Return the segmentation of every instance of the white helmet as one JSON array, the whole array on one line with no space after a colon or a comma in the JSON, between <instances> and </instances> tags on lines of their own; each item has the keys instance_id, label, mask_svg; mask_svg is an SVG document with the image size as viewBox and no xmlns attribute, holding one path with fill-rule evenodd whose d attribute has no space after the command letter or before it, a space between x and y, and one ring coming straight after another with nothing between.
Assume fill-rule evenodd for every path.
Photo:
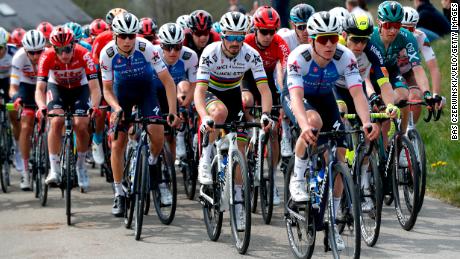
<instances>
[{"instance_id":1,"label":"white helmet","mask_svg":"<svg viewBox=\"0 0 460 259\"><path fill-rule=\"evenodd\" d=\"M37 30L29 30L25 35L22 40L22 44L24 49L27 51L32 51L43 50L45 47L46 40L42 32L41 32Z\"/></svg>"},{"instance_id":2,"label":"white helmet","mask_svg":"<svg viewBox=\"0 0 460 259\"><path fill-rule=\"evenodd\" d=\"M190 24L190 15L185 14L187 15L183 15L179 16L176 20L176 23L181 26L184 31L186 29L189 28Z\"/></svg>"},{"instance_id":3,"label":"white helmet","mask_svg":"<svg viewBox=\"0 0 460 259\"><path fill-rule=\"evenodd\" d=\"M173 23L167 23L163 25L162 25L159 30L158 36L161 44L182 44L183 41L185 36L182 28L179 24Z\"/></svg>"},{"instance_id":4,"label":"white helmet","mask_svg":"<svg viewBox=\"0 0 460 259\"><path fill-rule=\"evenodd\" d=\"M414 26L418 23L419 19L419 15L416 9L413 8L408 6L405 6L404 8L403 6L404 14L402 22L403 25L409 25Z\"/></svg>"},{"instance_id":5,"label":"white helmet","mask_svg":"<svg viewBox=\"0 0 460 259\"><path fill-rule=\"evenodd\" d=\"M338 18L335 16L326 11L322 11L320 12L315 13L308 19L307 26L307 30L309 35L312 36L320 34L337 33L337 34L341 32L341 24Z\"/></svg>"},{"instance_id":6,"label":"white helmet","mask_svg":"<svg viewBox=\"0 0 460 259\"><path fill-rule=\"evenodd\" d=\"M244 32L246 33L249 27L249 20L247 16L246 15L239 12L226 12L222 17L220 21L220 25L223 34L225 31L238 32Z\"/></svg>"},{"instance_id":7,"label":"white helmet","mask_svg":"<svg viewBox=\"0 0 460 259\"><path fill-rule=\"evenodd\" d=\"M134 15L130 13L121 13L116 16L115 17L112 22L112 30L117 34L135 34L138 32L140 25L139 27L139 22L138 18Z\"/></svg>"},{"instance_id":8,"label":"white helmet","mask_svg":"<svg viewBox=\"0 0 460 259\"><path fill-rule=\"evenodd\" d=\"M2 27L0 27L0 45L6 45L8 42L9 37L9 33Z\"/></svg>"},{"instance_id":9,"label":"white helmet","mask_svg":"<svg viewBox=\"0 0 460 259\"><path fill-rule=\"evenodd\" d=\"M346 9L342 7L334 7L336 8L332 8L329 12L331 15L335 15L336 16L342 21L347 19L347 18L350 14L347 9Z\"/></svg>"}]
</instances>

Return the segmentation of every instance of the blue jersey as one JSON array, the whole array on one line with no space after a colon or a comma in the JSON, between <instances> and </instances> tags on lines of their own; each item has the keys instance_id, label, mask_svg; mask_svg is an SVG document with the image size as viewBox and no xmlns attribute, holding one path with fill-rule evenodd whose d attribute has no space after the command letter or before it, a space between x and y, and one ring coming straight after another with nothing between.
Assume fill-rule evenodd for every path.
<instances>
[{"instance_id":1,"label":"blue jersey","mask_svg":"<svg viewBox=\"0 0 460 259\"><path fill-rule=\"evenodd\" d=\"M179 60L175 64L171 65L166 65L166 66L174 81L176 85L182 81L188 81L191 83L196 83L196 78L198 63L198 58L196 53L191 49L185 46L183 46L181 51ZM162 86L160 79L158 77L157 73L153 73L153 77L155 85ZM164 55L163 51L164 50L160 49L160 55L163 59ZM165 65L167 63L164 61Z\"/></svg>"},{"instance_id":2,"label":"blue jersey","mask_svg":"<svg viewBox=\"0 0 460 259\"><path fill-rule=\"evenodd\" d=\"M101 51L100 62L101 73L103 81L113 81L115 85L122 85L127 84L135 87L137 83L142 84L146 82L152 83L154 72L159 73L165 70L166 66L160 57L160 46L155 46L150 42L142 38L137 37L136 39L134 51L130 56L126 57L119 53L114 41L109 42Z\"/></svg>"}]
</instances>

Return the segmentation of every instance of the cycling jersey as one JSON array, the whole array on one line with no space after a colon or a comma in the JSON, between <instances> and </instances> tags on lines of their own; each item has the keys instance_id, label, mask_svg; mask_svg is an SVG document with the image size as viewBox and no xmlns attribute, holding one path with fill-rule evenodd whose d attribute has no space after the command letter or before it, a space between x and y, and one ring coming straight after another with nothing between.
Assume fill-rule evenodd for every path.
<instances>
[{"instance_id":1,"label":"cycling jersey","mask_svg":"<svg viewBox=\"0 0 460 259\"><path fill-rule=\"evenodd\" d=\"M279 30L278 33L279 36L281 36L288 46L290 51L293 51L297 46L301 45L300 41L299 41L296 33L294 29L290 30L284 31Z\"/></svg>"},{"instance_id":2,"label":"cycling jersey","mask_svg":"<svg viewBox=\"0 0 460 259\"><path fill-rule=\"evenodd\" d=\"M299 46L289 55L287 73L288 76L287 81L288 89L299 88L303 89L305 95L322 95L331 93L336 81L343 75L345 79L345 84L348 89L358 86L362 86L362 79L359 73L358 64L353 53L348 49L341 45L337 45L336 52L332 59L325 68L319 67L313 59L312 54L313 49L311 45L304 44Z\"/></svg>"},{"instance_id":3,"label":"cycling jersey","mask_svg":"<svg viewBox=\"0 0 460 259\"><path fill-rule=\"evenodd\" d=\"M25 50L21 47L16 53L13 58L12 63L12 67L10 80L11 84L18 85L22 82L29 84L36 84L37 74L37 65L33 65L30 60Z\"/></svg>"},{"instance_id":4,"label":"cycling jersey","mask_svg":"<svg viewBox=\"0 0 460 259\"><path fill-rule=\"evenodd\" d=\"M86 49L91 52L92 48L91 44L90 44L82 39L83 40L79 40L77 43L82 46Z\"/></svg>"},{"instance_id":5,"label":"cycling jersey","mask_svg":"<svg viewBox=\"0 0 460 259\"><path fill-rule=\"evenodd\" d=\"M53 83L62 87L71 88L79 87L88 84L88 80L97 79L97 73L95 64L89 52L83 47L75 43L71 61L67 64L61 62L53 48L49 48L42 54L38 63L37 81L46 81Z\"/></svg>"},{"instance_id":6,"label":"cycling jersey","mask_svg":"<svg viewBox=\"0 0 460 259\"><path fill-rule=\"evenodd\" d=\"M5 55L0 60L0 79L3 79L11 77L10 76L12 64L12 61L13 57L17 50L16 46L12 44L7 44L6 47L7 49Z\"/></svg>"},{"instance_id":7,"label":"cycling jersey","mask_svg":"<svg viewBox=\"0 0 460 259\"><path fill-rule=\"evenodd\" d=\"M205 48L199 49L198 49L193 40L193 36L191 30L187 30L186 32L185 30L185 37L183 42L183 46L186 46L195 51L198 56L198 58L200 58ZM206 45L207 46L214 42L219 41L220 41L220 36L218 33L211 29L210 32L208 41Z\"/></svg>"},{"instance_id":8,"label":"cycling jersey","mask_svg":"<svg viewBox=\"0 0 460 259\"><path fill-rule=\"evenodd\" d=\"M256 35L253 33L246 35L245 42L258 51L262 59L264 68L267 73L272 73L275 69L277 62L279 61L283 67L286 67L287 59L289 55L290 51L288 46L281 36L275 34L272 41L268 47L262 50L256 43Z\"/></svg>"},{"instance_id":9,"label":"cycling jersey","mask_svg":"<svg viewBox=\"0 0 460 259\"><path fill-rule=\"evenodd\" d=\"M377 47L370 41L369 41L361 54L356 56L359 71L362 78L364 79L368 77L371 70L373 74L373 78L375 78L379 87L380 87L385 83L389 82L388 73L385 67L383 57L381 53ZM337 87L346 88L345 77L341 76L339 80L337 80L336 85Z\"/></svg>"},{"instance_id":10,"label":"cycling jersey","mask_svg":"<svg viewBox=\"0 0 460 259\"><path fill-rule=\"evenodd\" d=\"M113 40L113 32L109 30L101 33L97 36L94 38L92 46L91 54L94 61L98 64L100 63L100 55L101 51L109 42Z\"/></svg>"},{"instance_id":11,"label":"cycling jersey","mask_svg":"<svg viewBox=\"0 0 460 259\"><path fill-rule=\"evenodd\" d=\"M401 28L399 33L394 40L389 46L387 50L382 41L380 36L378 27L374 27L374 31L371 36L371 40L378 49L383 55L386 68L391 71L398 71L397 61L401 51L405 50L407 53L409 65L412 67L420 65L421 61L418 52L418 47L417 42L415 38L407 29Z\"/></svg>"},{"instance_id":12,"label":"cycling jersey","mask_svg":"<svg viewBox=\"0 0 460 259\"><path fill-rule=\"evenodd\" d=\"M161 57L173 79L176 85L180 82L186 80L192 83L196 83L196 78L198 63L198 59L197 55L194 51L187 47L183 46L181 51L179 60L175 64L171 65L167 65L166 61L164 61L163 56L163 49L159 48L160 57ZM155 84L162 85L160 80L158 77L157 73L154 73L153 78L155 80Z\"/></svg>"},{"instance_id":13,"label":"cycling jersey","mask_svg":"<svg viewBox=\"0 0 460 259\"><path fill-rule=\"evenodd\" d=\"M421 52L426 62L436 58L435 54L430 44L430 42L428 38L424 32L420 30L416 29L413 34L415 37L417 41L419 51ZM403 51L400 52L400 56L398 58L398 65L401 73L404 74L410 71L411 67L407 53L404 49ZM411 33L408 31L401 31L401 33Z\"/></svg>"},{"instance_id":14,"label":"cycling jersey","mask_svg":"<svg viewBox=\"0 0 460 259\"><path fill-rule=\"evenodd\" d=\"M100 58L100 64L103 81L113 81L114 83L119 85L128 84L135 86L136 82L151 82L153 78L153 68L158 74L167 68L159 55L161 50L159 46L154 45L145 39L137 37L136 40L133 52L130 56L126 57L119 53L114 40L108 43L102 50Z\"/></svg>"},{"instance_id":15,"label":"cycling jersey","mask_svg":"<svg viewBox=\"0 0 460 259\"><path fill-rule=\"evenodd\" d=\"M221 42L214 42L206 47L200 59L197 75L197 80L198 84L203 84L208 86L212 89L219 91L224 91L240 87L241 80L245 72L251 69L257 85L261 83L267 83L267 77L263 65L261 57L256 50L244 42L237 56L230 59L223 52Z\"/></svg>"}]
</instances>

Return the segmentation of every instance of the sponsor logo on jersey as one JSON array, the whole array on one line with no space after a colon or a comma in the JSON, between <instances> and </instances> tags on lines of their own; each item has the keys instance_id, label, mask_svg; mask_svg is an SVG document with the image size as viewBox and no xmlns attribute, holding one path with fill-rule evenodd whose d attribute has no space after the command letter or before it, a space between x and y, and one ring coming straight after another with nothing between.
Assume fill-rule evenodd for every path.
<instances>
[{"instance_id":1,"label":"sponsor logo on jersey","mask_svg":"<svg viewBox=\"0 0 460 259\"><path fill-rule=\"evenodd\" d=\"M260 64L262 61L260 55L256 54L254 54L254 58L252 62L256 65Z\"/></svg>"},{"instance_id":2,"label":"sponsor logo on jersey","mask_svg":"<svg viewBox=\"0 0 460 259\"><path fill-rule=\"evenodd\" d=\"M351 61L349 65L347 65L348 69L351 71L359 69L358 68L358 63L355 61L357 60L351 59Z\"/></svg>"},{"instance_id":3,"label":"sponsor logo on jersey","mask_svg":"<svg viewBox=\"0 0 460 259\"><path fill-rule=\"evenodd\" d=\"M192 54L193 53L185 51L182 57L183 60L189 60L191 58Z\"/></svg>"},{"instance_id":4,"label":"sponsor logo on jersey","mask_svg":"<svg viewBox=\"0 0 460 259\"><path fill-rule=\"evenodd\" d=\"M289 71L291 72L295 71L297 74L299 71L300 67L297 62L296 60L293 64L289 64Z\"/></svg>"},{"instance_id":5,"label":"sponsor logo on jersey","mask_svg":"<svg viewBox=\"0 0 460 259\"><path fill-rule=\"evenodd\" d=\"M343 51L339 49L336 49L336 52L333 57L335 60L340 60L341 56L343 55Z\"/></svg>"},{"instance_id":6,"label":"sponsor logo on jersey","mask_svg":"<svg viewBox=\"0 0 460 259\"><path fill-rule=\"evenodd\" d=\"M246 54L244 58L245 58L246 62L249 62L251 57L250 54Z\"/></svg>"},{"instance_id":7,"label":"sponsor logo on jersey","mask_svg":"<svg viewBox=\"0 0 460 259\"><path fill-rule=\"evenodd\" d=\"M212 62L210 58L211 57L206 56L202 56L202 65L204 65L208 66L212 64Z\"/></svg>"},{"instance_id":8,"label":"sponsor logo on jersey","mask_svg":"<svg viewBox=\"0 0 460 259\"><path fill-rule=\"evenodd\" d=\"M311 59L311 52L310 54L309 50L305 50L305 51L301 53L302 57L305 57L303 58L307 61L310 61Z\"/></svg>"},{"instance_id":9,"label":"sponsor logo on jersey","mask_svg":"<svg viewBox=\"0 0 460 259\"><path fill-rule=\"evenodd\" d=\"M145 51L146 47L146 43L144 42L139 42L139 50L144 51Z\"/></svg>"},{"instance_id":10,"label":"sponsor logo on jersey","mask_svg":"<svg viewBox=\"0 0 460 259\"><path fill-rule=\"evenodd\" d=\"M106 49L106 52L107 54L110 58L114 56L114 51L113 47L110 47Z\"/></svg>"},{"instance_id":11,"label":"sponsor logo on jersey","mask_svg":"<svg viewBox=\"0 0 460 259\"><path fill-rule=\"evenodd\" d=\"M212 57L212 58L214 61L215 62L219 61L218 60L218 58L215 53Z\"/></svg>"}]
</instances>

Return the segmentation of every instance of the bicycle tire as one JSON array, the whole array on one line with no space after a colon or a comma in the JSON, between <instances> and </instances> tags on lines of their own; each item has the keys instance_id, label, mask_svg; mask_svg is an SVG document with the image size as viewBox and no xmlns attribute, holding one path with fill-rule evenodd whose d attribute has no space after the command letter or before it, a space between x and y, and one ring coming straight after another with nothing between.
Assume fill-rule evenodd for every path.
<instances>
[{"instance_id":1,"label":"bicycle tire","mask_svg":"<svg viewBox=\"0 0 460 259\"><path fill-rule=\"evenodd\" d=\"M184 190L186 195L189 200L193 200L195 195L196 189L196 183L198 171L197 160L195 160L195 155L193 149L193 142L190 136L190 133L194 133L187 128L188 129L184 134L184 141L186 144L186 160L181 161L181 167L180 169L182 173L183 177Z\"/></svg>"},{"instance_id":2,"label":"bicycle tire","mask_svg":"<svg viewBox=\"0 0 460 259\"><path fill-rule=\"evenodd\" d=\"M36 154L38 158L38 178L39 176L41 186L40 191L39 197L41 206L46 206L47 200L48 190L48 186L45 181L46 177L48 176L49 168L48 148L47 143L47 136L46 132L40 134L38 141L38 146L39 150L38 154Z\"/></svg>"},{"instance_id":3,"label":"bicycle tire","mask_svg":"<svg viewBox=\"0 0 460 259\"><path fill-rule=\"evenodd\" d=\"M265 224L270 224L272 216L273 210L274 188L274 175L272 146L271 144L272 138L271 140L270 136L266 144L262 144L262 148L260 149L264 152L260 152L260 166L255 168L262 171L260 173L260 192L261 206L262 216ZM267 164L267 169L266 171L263 164Z\"/></svg>"},{"instance_id":4,"label":"bicycle tire","mask_svg":"<svg viewBox=\"0 0 460 259\"><path fill-rule=\"evenodd\" d=\"M260 183L259 182L259 186L255 186L256 166L257 161L256 156L257 149L256 146L258 145L252 145L254 144L250 143L247 148L246 153L248 167L248 171L250 178L251 190L250 188L251 196L251 212L256 214L257 210L258 196Z\"/></svg>"},{"instance_id":5,"label":"bicycle tire","mask_svg":"<svg viewBox=\"0 0 460 259\"><path fill-rule=\"evenodd\" d=\"M331 238L328 243L332 244L332 240L334 244L331 248L335 256L335 253L340 254L340 258L359 258L361 249L361 237L360 214L360 202L358 201L356 187L347 166L343 162L339 162L334 165L334 181L339 174L341 175L344 189L342 194L341 205L338 209L342 212L341 218L337 217L335 219L338 229L343 230L338 232L340 232L345 243L345 250L341 251L334 251L334 246L336 250L334 235L333 231L332 220L329 221L329 234Z\"/></svg>"},{"instance_id":6,"label":"bicycle tire","mask_svg":"<svg viewBox=\"0 0 460 259\"><path fill-rule=\"evenodd\" d=\"M157 185L152 190L152 194L154 202L156 212L162 224L169 225L174 219L176 210L177 202L177 186L175 168L174 163L169 146L165 144L162 151L158 161L157 165L160 165L158 172L156 172L161 174L155 178L158 179L162 178L161 183L166 184L172 196L172 201L170 205L166 205L161 203L161 195L159 187L159 183L157 180Z\"/></svg>"},{"instance_id":7,"label":"bicycle tire","mask_svg":"<svg viewBox=\"0 0 460 259\"><path fill-rule=\"evenodd\" d=\"M220 209L220 204L222 191L223 191L221 183L217 180L218 168L218 160L216 156L212 161L211 168L211 172L213 179L213 184L211 185L204 186L204 192L214 200L214 204L210 204L207 200L202 201L203 216L208 236L211 241L217 241L219 238L221 233L223 217L223 213Z\"/></svg>"},{"instance_id":8,"label":"bicycle tire","mask_svg":"<svg viewBox=\"0 0 460 259\"><path fill-rule=\"evenodd\" d=\"M1 173L0 179L1 187L3 192L6 193L8 192L9 180L9 174L10 168L9 170L8 154L7 150L10 146L7 146L7 134L6 130L2 125L0 128L1 132L0 133L0 171L1 169L0 175Z\"/></svg>"},{"instance_id":9,"label":"bicycle tire","mask_svg":"<svg viewBox=\"0 0 460 259\"><path fill-rule=\"evenodd\" d=\"M231 170L231 174L234 178L231 182L233 186L230 186L231 193L229 194L233 196L233 204L230 204L230 216L232 235L237 251L241 254L245 254L249 246L250 241L251 227L251 207L250 182L249 182L246 163L240 151L234 151L230 154L231 156L232 165ZM234 196L235 194L235 185L237 173L237 167L239 166L243 182L242 189L242 195L243 201L241 201L243 207L245 211L244 215L245 219L245 226L244 231L239 231L237 228L237 222L236 207L237 203ZM241 232L245 232L240 236Z\"/></svg>"},{"instance_id":10,"label":"bicycle tire","mask_svg":"<svg viewBox=\"0 0 460 259\"><path fill-rule=\"evenodd\" d=\"M285 222L289 245L289 248L296 258L303 259L311 258L314 251L316 238L316 223L309 203L303 208L297 208L296 203L290 200L291 194L290 196L289 186L290 180L294 167L294 158L291 158L285 170L284 185ZM298 212L303 209L303 215L306 220L305 224L296 217L291 216L287 209L288 207ZM306 237L305 244L299 244L303 241L297 240L305 236ZM305 230L305 233L298 234L301 230Z\"/></svg>"},{"instance_id":11,"label":"bicycle tire","mask_svg":"<svg viewBox=\"0 0 460 259\"><path fill-rule=\"evenodd\" d=\"M393 175L392 174L395 209L398 220L402 228L407 231L411 230L415 224L418 214L417 207L419 196L419 170L414 149L410 141L406 136L400 135L398 137L396 149L394 153ZM408 169L400 169L397 162L399 158L399 154L403 151L406 152L406 158L408 154ZM401 202L401 194L405 197ZM407 176L410 172L410 177ZM411 195L411 190L413 194ZM406 212L407 207L407 214Z\"/></svg>"},{"instance_id":12,"label":"bicycle tire","mask_svg":"<svg viewBox=\"0 0 460 259\"><path fill-rule=\"evenodd\" d=\"M125 161L125 165L124 169L123 176L128 187L127 195L125 201L125 209L124 220L125 226L128 230L132 228L132 223L134 215L134 198L135 196L133 192L133 182L131 182L130 177L130 171L129 173L131 160L134 159L133 157L134 151L135 153L134 147L129 147L127 150L127 155Z\"/></svg>"},{"instance_id":13,"label":"bicycle tire","mask_svg":"<svg viewBox=\"0 0 460 259\"><path fill-rule=\"evenodd\" d=\"M73 152L73 139L71 138L65 137L62 151L63 153L62 157L63 157L62 161L63 166L61 166L61 170L62 174L65 178L65 187L64 185L65 191L65 203L66 211L67 225L71 225L71 191L73 187L72 180L72 160L71 162L72 157L71 153Z\"/></svg>"},{"instance_id":14,"label":"bicycle tire","mask_svg":"<svg viewBox=\"0 0 460 259\"><path fill-rule=\"evenodd\" d=\"M144 211L146 195L148 195L148 179L149 175L148 160L149 153L148 152L148 145L142 145L140 152L138 156L138 165L136 169L136 173L134 187L135 202L134 206L135 216L134 220L135 222L135 240L140 240L141 235L142 231Z\"/></svg>"},{"instance_id":15,"label":"bicycle tire","mask_svg":"<svg viewBox=\"0 0 460 259\"><path fill-rule=\"evenodd\" d=\"M426 156L424 144L420 135L417 130L412 130L408 131L407 136L411 142L414 148L417 157L417 161L419 165L420 172L419 183L420 186L419 191L419 198L417 208L417 212L419 213L423 205L426 188L426 179L427 175L426 162Z\"/></svg>"}]
</instances>

